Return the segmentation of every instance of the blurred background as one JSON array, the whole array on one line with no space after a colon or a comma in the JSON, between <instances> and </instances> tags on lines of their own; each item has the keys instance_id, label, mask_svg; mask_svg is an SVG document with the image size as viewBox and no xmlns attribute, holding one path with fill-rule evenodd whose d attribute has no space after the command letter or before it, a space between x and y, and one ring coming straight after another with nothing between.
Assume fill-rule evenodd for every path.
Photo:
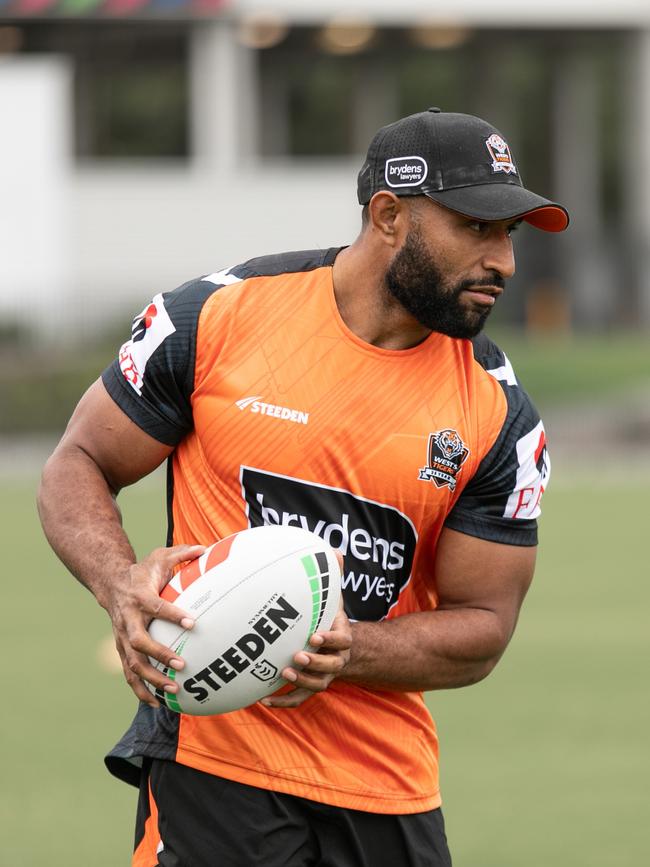
<instances>
[{"instance_id":1,"label":"blurred background","mask_svg":"<svg viewBox=\"0 0 650 867\"><path fill-rule=\"evenodd\" d=\"M6 582L3 635L9 654L3 693L11 697L0 718L3 767L0 795L0 866L128 864L135 793L106 776L100 759L130 720L133 701L115 668L107 619L46 548L33 507L38 474L78 399L129 336L130 321L156 293L259 254L349 243L360 229L355 180L370 139L379 126L432 105L483 116L505 133L527 187L564 204L573 216L569 230L559 238L524 227L516 235L517 272L489 326L544 415L554 460L553 482L546 498L538 572L512 646L489 681L467 690L431 695L428 700L441 729L444 808L456 867L639 866L650 854L648 635L647 517L650 482L650 9L647 0L522 2L385 0L0 0L0 484L0 526ZM164 483L156 473L122 497L127 526L140 555L164 541Z\"/></svg>"}]
</instances>

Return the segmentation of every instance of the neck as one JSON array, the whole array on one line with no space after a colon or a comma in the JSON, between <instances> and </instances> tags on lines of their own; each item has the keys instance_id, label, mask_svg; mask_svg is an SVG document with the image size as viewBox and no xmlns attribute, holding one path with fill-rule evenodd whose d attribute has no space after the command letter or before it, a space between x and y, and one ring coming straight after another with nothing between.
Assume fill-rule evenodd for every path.
<instances>
[{"instance_id":1,"label":"neck","mask_svg":"<svg viewBox=\"0 0 650 867\"><path fill-rule=\"evenodd\" d=\"M333 278L335 298L340 315L348 329L365 342L379 348L394 350L408 349L421 343L431 332L410 315L390 294L385 286L384 275L388 262L360 236L353 244L340 252L333 265Z\"/></svg>"}]
</instances>

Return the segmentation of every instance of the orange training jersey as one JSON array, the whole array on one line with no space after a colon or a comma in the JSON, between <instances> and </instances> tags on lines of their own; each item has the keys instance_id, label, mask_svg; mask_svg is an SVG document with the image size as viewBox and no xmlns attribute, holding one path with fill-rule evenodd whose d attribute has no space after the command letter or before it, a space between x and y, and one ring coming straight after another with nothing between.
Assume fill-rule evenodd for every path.
<instances>
[{"instance_id":1,"label":"orange training jersey","mask_svg":"<svg viewBox=\"0 0 650 867\"><path fill-rule=\"evenodd\" d=\"M147 433L176 448L170 462L170 543L210 543L249 526L294 523L318 534L344 554L343 588L347 614L354 620L375 621L436 608L435 554L443 526L499 543L536 545L536 519L549 472L542 424L501 351L485 337L465 341L434 333L412 349L393 351L370 346L349 331L339 315L334 296L331 267L338 249L264 257L189 283L174 292L158 295L134 322L132 336L103 377L108 392L127 415ZM259 705L219 716L195 717L142 705L131 728L106 761L112 771L134 783L143 756L171 759L229 779L338 806L384 813L420 812L440 805L437 736L421 693L373 690L339 680L295 709L273 709Z\"/></svg>"}]
</instances>

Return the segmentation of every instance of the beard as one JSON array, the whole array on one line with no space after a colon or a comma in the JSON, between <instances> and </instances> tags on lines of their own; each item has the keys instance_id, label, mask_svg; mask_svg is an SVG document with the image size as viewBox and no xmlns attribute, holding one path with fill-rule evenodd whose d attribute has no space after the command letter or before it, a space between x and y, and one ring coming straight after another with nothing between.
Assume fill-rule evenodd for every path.
<instances>
[{"instance_id":1,"label":"beard","mask_svg":"<svg viewBox=\"0 0 650 867\"><path fill-rule=\"evenodd\" d=\"M466 289L482 286L496 286L503 288L505 284L503 277L495 271L488 277L462 281L456 284L446 282L439 265L428 250L418 229L413 229L408 233L405 243L393 259L385 275L385 285L390 297L397 302L422 325L431 330L456 338L472 338L481 331L492 309L488 306L464 305L461 300L461 293Z\"/></svg>"}]
</instances>

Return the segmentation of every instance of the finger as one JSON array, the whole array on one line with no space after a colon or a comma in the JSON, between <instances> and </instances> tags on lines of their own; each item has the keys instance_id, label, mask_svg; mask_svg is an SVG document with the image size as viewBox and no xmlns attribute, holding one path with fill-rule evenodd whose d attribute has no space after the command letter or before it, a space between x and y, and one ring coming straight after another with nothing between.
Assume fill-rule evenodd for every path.
<instances>
[{"instance_id":1,"label":"finger","mask_svg":"<svg viewBox=\"0 0 650 867\"><path fill-rule=\"evenodd\" d=\"M141 680L133 675L125 671L125 675L127 682L138 699L153 708L157 708L161 706L160 703Z\"/></svg>"},{"instance_id":2,"label":"finger","mask_svg":"<svg viewBox=\"0 0 650 867\"><path fill-rule=\"evenodd\" d=\"M347 655L337 653L325 654L318 653L312 654L302 651L294 655L293 660L297 667L297 671L301 672L308 669L312 672L323 674L337 674L341 672L347 661ZM288 668L284 670L290 671L293 668Z\"/></svg>"},{"instance_id":3,"label":"finger","mask_svg":"<svg viewBox=\"0 0 650 867\"><path fill-rule=\"evenodd\" d=\"M152 639L148 632L142 629L138 626L131 626L127 628L127 639L124 643L127 651L129 647L144 658L150 657L161 663L166 667L179 671L183 669L185 665L183 658L179 656L169 647Z\"/></svg>"},{"instance_id":4,"label":"finger","mask_svg":"<svg viewBox=\"0 0 650 867\"><path fill-rule=\"evenodd\" d=\"M165 551L169 562L172 567L184 562L190 561L195 559L205 552L207 546L199 545L192 545L183 544L164 549L158 549Z\"/></svg>"},{"instance_id":5,"label":"finger","mask_svg":"<svg viewBox=\"0 0 650 867\"><path fill-rule=\"evenodd\" d=\"M173 694L178 693L179 685L174 681L163 671L158 669L151 664L147 657L132 650L128 650L125 655L123 663L128 682L135 691L136 681L139 681L144 688L151 695L143 681L147 682L155 689L160 689Z\"/></svg>"},{"instance_id":6,"label":"finger","mask_svg":"<svg viewBox=\"0 0 650 867\"><path fill-rule=\"evenodd\" d=\"M147 623L156 617L178 623L185 628L192 628L194 621L194 615L160 596L154 587L149 584L136 580L131 588L127 599L122 600L120 607L123 619L131 616L146 615ZM182 622L187 620L187 626Z\"/></svg>"},{"instance_id":7,"label":"finger","mask_svg":"<svg viewBox=\"0 0 650 867\"><path fill-rule=\"evenodd\" d=\"M137 698L140 701L155 709L159 708L162 704L156 698L139 679L135 678L133 681L128 683Z\"/></svg>"},{"instance_id":8,"label":"finger","mask_svg":"<svg viewBox=\"0 0 650 867\"><path fill-rule=\"evenodd\" d=\"M350 631L350 621L345 611L343 598L341 595L339 602L339 608L332 622L331 631Z\"/></svg>"},{"instance_id":9,"label":"finger","mask_svg":"<svg viewBox=\"0 0 650 867\"><path fill-rule=\"evenodd\" d=\"M344 609L342 596L339 601L339 609L332 622L329 630L320 630L313 633L309 639L309 643L316 648L324 644L324 636L328 636L331 634L336 634L347 635L350 642L352 637L350 622Z\"/></svg>"},{"instance_id":10,"label":"finger","mask_svg":"<svg viewBox=\"0 0 650 867\"><path fill-rule=\"evenodd\" d=\"M156 618L176 623L185 629L189 629L193 628L195 622L194 617L191 613L154 594L141 594L139 598L139 608L144 612L149 615L150 619Z\"/></svg>"},{"instance_id":11,"label":"finger","mask_svg":"<svg viewBox=\"0 0 650 867\"><path fill-rule=\"evenodd\" d=\"M125 678L130 687L138 699L153 708L158 708L161 704L150 691L144 682L131 671L127 662L126 654L119 641L116 641L116 648L119 654L121 661Z\"/></svg>"},{"instance_id":12,"label":"finger","mask_svg":"<svg viewBox=\"0 0 650 867\"><path fill-rule=\"evenodd\" d=\"M348 650L352 647L352 636L350 630L346 629L344 630L332 630L325 632L318 632L313 634L309 640L309 644L321 652L326 652Z\"/></svg>"},{"instance_id":13,"label":"finger","mask_svg":"<svg viewBox=\"0 0 650 867\"><path fill-rule=\"evenodd\" d=\"M335 617L330 630L325 630L316 632L309 638L309 643L312 647L326 651L330 650L349 649L352 643L352 633L349 620L345 613L342 609Z\"/></svg>"},{"instance_id":14,"label":"finger","mask_svg":"<svg viewBox=\"0 0 650 867\"><path fill-rule=\"evenodd\" d=\"M182 563L186 560L195 560L205 552L205 545L172 545L171 548L164 548L176 561L175 565L179 563Z\"/></svg>"},{"instance_id":15,"label":"finger","mask_svg":"<svg viewBox=\"0 0 650 867\"><path fill-rule=\"evenodd\" d=\"M133 565L133 574L140 580L148 584L152 577L155 581L158 591L162 590L173 577L176 567L196 559L207 549L201 545L187 545L183 544L166 548L160 548L153 550L144 560Z\"/></svg>"},{"instance_id":16,"label":"finger","mask_svg":"<svg viewBox=\"0 0 650 867\"><path fill-rule=\"evenodd\" d=\"M309 698L313 697L315 693L308 689L298 688L290 692L281 695L266 697L259 702L266 707L273 708L292 708L297 707Z\"/></svg>"},{"instance_id":17,"label":"finger","mask_svg":"<svg viewBox=\"0 0 650 867\"><path fill-rule=\"evenodd\" d=\"M289 668L282 671L282 676L297 688L304 688L314 692L321 692L327 689L333 680L335 676L332 672L322 673L309 670L297 670Z\"/></svg>"}]
</instances>

